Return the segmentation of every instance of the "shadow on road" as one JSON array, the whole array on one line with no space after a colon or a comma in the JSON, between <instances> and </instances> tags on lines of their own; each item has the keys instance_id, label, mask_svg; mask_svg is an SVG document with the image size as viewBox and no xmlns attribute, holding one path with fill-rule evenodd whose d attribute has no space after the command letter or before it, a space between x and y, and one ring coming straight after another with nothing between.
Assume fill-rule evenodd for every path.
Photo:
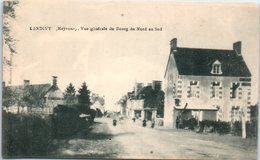
<instances>
[{"instance_id":1,"label":"shadow on road","mask_svg":"<svg viewBox=\"0 0 260 160\"><path fill-rule=\"evenodd\" d=\"M114 137L128 135L132 135L136 134L133 132L127 132L117 133L112 134L108 132L107 126L103 126L103 129L107 131L105 133L100 131L101 130L96 130L97 127L95 126L98 126L102 124L101 122L94 122L92 126L88 128L83 129L75 135L74 135L71 137L65 138L68 140L77 139L94 140L110 140Z\"/></svg>"},{"instance_id":2,"label":"shadow on road","mask_svg":"<svg viewBox=\"0 0 260 160\"><path fill-rule=\"evenodd\" d=\"M129 135L134 133L129 132L117 133L113 133L110 129L106 122L95 122L89 127L87 127L83 129L76 134L74 136L56 140L55 145L57 149L53 153L54 157L59 158L111 158L115 158L122 152L122 148L123 148L120 143L116 140L115 141L115 136Z\"/></svg>"},{"instance_id":3,"label":"shadow on road","mask_svg":"<svg viewBox=\"0 0 260 160\"><path fill-rule=\"evenodd\" d=\"M107 139L110 140L114 137L128 135L134 135L134 133L132 132L126 132L114 134L106 133L102 133L92 132L92 128L86 131L83 131L79 133L70 139L79 139L94 140L103 140Z\"/></svg>"}]
</instances>

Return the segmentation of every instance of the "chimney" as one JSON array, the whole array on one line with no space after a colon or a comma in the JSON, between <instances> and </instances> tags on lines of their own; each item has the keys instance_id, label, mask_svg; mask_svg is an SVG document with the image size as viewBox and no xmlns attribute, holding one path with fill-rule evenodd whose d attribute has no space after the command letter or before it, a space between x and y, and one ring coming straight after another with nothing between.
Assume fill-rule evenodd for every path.
<instances>
[{"instance_id":1,"label":"chimney","mask_svg":"<svg viewBox=\"0 0 260 160\"><path fill-rule=\"evenodd\" d=\"M170 42L171 49L171 53L172 51L175 52L177 51L177 38L173 38Z\"/></svg>"},{"instance_id":2,"label":"chimney","mask_svg":"<svg viewBox=\"0 0 260 160\"><path fill-rule=\"evenodd\" d=\"M59 77L55 76L51 76L53 77L53 85L52 83L53 87L57 87L57 78Z\"/></svg>"},{"instance_id":3,"label":"chimney","mask_svg":"<svg viewBox=\"0 0 260 160\"><path fill-rule=\"evenodd\" d=\"M31 85L30 84L30 80L24 80L24 87L27 86Z\"/></svg>"},{"instance_id":4,"label":"chimney","mask_svg":"<svg viewBox=\"0 0 260 160\"><path fill-rule=\"evenodd\" d=\"M152 89L155 90L161 90L161 88L162 82L160 81L153 81L152 84Z\"/></svg>"},{"instance_id":5,"label":"chimney","mask_svg":"<svg viewBox=\"0 0 260 160\"><path fill-rule=\"evenodd\" d=\"M134 92L135 90L135 94L136 96L143 87L144 86L143 83L135 83Z\"/></svg>"},{"instance_id":6,"label":"chimney","mask_svg":"<svg viewBox=\"0 0 260 160\"><path fill-rule=\"evenodd\" d=\"M239 57L240 55L241 57L241 45L242 45L241 41L239 41L234 43L233 44L233 49Z\"/></svg>"}]
</instances>

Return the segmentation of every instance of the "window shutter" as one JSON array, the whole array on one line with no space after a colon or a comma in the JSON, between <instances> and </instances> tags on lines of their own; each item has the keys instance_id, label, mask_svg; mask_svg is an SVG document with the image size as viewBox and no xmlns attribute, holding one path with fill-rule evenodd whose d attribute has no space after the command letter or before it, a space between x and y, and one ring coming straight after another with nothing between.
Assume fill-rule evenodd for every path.
<instances>
[{"instance_id":1,"label":"window shutter","mask_svg":"<svg viewBox=\"0 0 260 160\"><path fill-rule=\"evenodd\" d=\"M242 99L242 88L240 86L238 89L238 99Z\"/></svg>"}]
</instances>

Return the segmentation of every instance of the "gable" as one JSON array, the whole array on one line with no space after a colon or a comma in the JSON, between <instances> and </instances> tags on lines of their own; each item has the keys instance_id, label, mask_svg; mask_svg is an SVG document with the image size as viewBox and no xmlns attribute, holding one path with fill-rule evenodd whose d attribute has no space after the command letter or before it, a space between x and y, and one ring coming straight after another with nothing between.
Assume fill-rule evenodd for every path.
<instances>
[{"instance_id":1,"label":"gable","mask_svg":"<svg viewBox=\"0 0 260 160\"><path fill-rule=\"evenodd\" d=\"M166 76L170 69L176 70L177 72L176 68L176 64L172 51L169 56L168 61L166 66L165 75L164 73L164 78L166 78Z\"/></svg>"}]
</instances>

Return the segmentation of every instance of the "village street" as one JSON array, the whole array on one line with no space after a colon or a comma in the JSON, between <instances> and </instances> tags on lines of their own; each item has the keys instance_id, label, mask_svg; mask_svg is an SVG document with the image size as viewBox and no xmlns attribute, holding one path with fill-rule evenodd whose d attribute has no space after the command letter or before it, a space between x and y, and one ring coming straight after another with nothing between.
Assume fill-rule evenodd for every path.
<instances>
[{"instance_id":1,"label":"village street","mask_svg":"<svg viewBox=\"0 0 260 160\"><path fill-rule=\"evenodd\" d=\"M112 125L112 119L106 118L97 118L95 123L92 127L92 130L88 133L81 133L70 139L57 141L58 149L54 154L57 157L91 158L89 157L98 158L163 158L206 159L256 159L257 154L256 139L251 139L243 140L239 137L231 136L230 135L220 136L216 134L200 134L189 131L182 130L166 129L158 127L153 129L148 126L144 129L139 122L134 123L129 120L121 120L116 127Z\"/></svg>"}]
</instances>

